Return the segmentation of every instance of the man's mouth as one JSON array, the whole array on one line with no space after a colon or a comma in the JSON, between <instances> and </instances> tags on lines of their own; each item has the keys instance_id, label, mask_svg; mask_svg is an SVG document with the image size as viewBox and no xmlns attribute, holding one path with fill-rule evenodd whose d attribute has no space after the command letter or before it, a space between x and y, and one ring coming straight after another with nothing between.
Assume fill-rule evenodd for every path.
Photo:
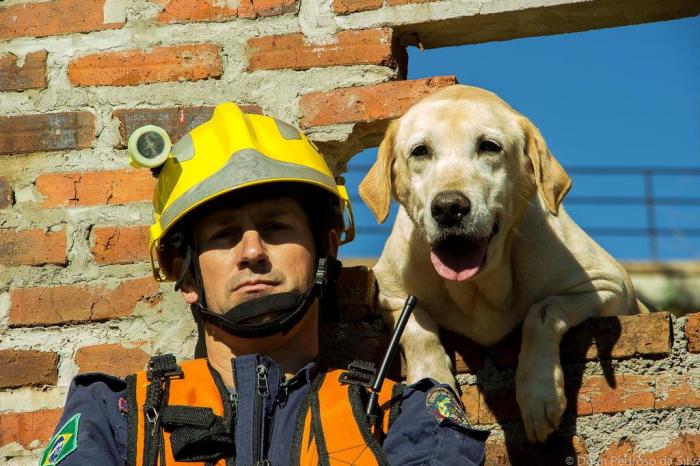
<instances>
[{"instance_id":1,"label":"man's mouth","mask_svg":"<svg viewBox=\"0 0 700 466\"><path fill-rule=\"evenodd\" d=\"M233 292L244 293L256 293L268 291L272 290L276 284L275 282L267 280L248 280L240 283L234 288Z\"/></svg>"},{"instance_id":2,"label":"man's mouth","mask_svg":"<svg viewBox=\"0 0 700 466\"><path fill-rule=\"evenodd\" d=\"M486 261L489 242L498 233L498 223L494 223L491 233L487 237L475 238L464 235L451 235L439 241L433 245L430 255L431 261L437 273L445 279L455 281L463 281L474 277L483 267Z\"/></svg>"}]
</instances>

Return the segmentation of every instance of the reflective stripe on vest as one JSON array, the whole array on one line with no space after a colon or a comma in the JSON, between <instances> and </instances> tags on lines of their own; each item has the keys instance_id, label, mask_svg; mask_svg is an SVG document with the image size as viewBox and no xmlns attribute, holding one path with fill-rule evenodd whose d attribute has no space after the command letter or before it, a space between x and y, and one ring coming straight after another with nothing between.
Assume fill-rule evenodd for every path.
<instances>
[{"instance_id":1,"label":"reflective stripe on vest","mask_svg":"<svg viewBox=\"0 0 700 466\"><path fill-rule=\"evenodd\" d=\"M381 438L388 429L392 395L395 384L387 379L379 395L379 417L381 421L381 432L371 433L365 420L360 387L340 383L339 378L344 370L334 370L325 373L320 372L314 380L309 394L302 403L297 414L297 429L290 454L290 464L304 466L351 464L359 466L388 465L377 437ZM206 359L197 359L181 363L182 377L170 379L167 406L182 406L211 408L215 416L224 417L229 409L222 401L222 394L215 381L213 372ZM152 435L151 426L147 421L143 409L149 382L145 371L126 378L129 385L128 416L128 465L143 466L145 435ZM164 431L164 448L166 465L205 465L204 462L175 462L169 431ZM225 458L215 462L216 466L226 466Z\"/></svg>"}]
</instances>

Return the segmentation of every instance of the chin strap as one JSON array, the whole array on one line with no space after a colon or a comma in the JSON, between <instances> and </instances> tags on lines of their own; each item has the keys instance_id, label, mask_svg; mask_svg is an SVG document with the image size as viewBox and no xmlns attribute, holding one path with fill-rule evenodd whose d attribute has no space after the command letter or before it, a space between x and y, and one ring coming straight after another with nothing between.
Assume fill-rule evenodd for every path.
<instances>
[{"instance_id":1,"label":"chin strap","mask_svg":"<svg viewBox=\"0 0 700 466\"><path fill-rule=\"evenodd\" d=\"M200 298L198 302L193 308L197 317L209 322L236 336L246 338L255 338L269 336L280 333L284 334L294 327L304 316L316 298L324 298L328 292L328 287L339 275L342 263L333 257L328 256L319 259L317 265L315 274L306 290L302 293L289 292L266 295L238 304L223 314L214 313L207 308L204 293L204 289L196 253L188 245L183 264L183 270L192 269L196 287ZM183 273L176 282L175 289L180 289L187 273Z\"/></svg>"}]
</instances>

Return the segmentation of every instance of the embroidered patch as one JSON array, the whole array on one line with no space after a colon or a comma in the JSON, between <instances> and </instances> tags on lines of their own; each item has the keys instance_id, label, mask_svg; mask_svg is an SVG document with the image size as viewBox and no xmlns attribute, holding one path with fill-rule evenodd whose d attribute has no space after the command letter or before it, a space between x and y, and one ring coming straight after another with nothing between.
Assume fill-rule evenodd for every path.
<instances>
[{"instance_id":1,"label":"embroidered patch","mask_svg":"<svg viewBox=\"0 0 700 466\"><path fill-rule=\"evenodd\" d=\"M449 419L452 423L467 428L471 427L467 417L452 391L444 387L435 387L428 392L426 396L426 406L433 416L441 423L444 419Z\"/></svg>"},{"instance_id":2,"label":"embroidered patch","mask_svg":"<svg viewBox=\"0 0 700 466\"><path fill-rule=\"evenodd\" d=\"M77 413L68 420L58 431L51 440L45 450L40 463L41 466L54 466L64 459L78 447L78 441L77 443L79 421L81 414Z\"/></svg>"},{"instance_id":3,"label":"embroidered patch","mask_svg":"<svg viewBox=\"0 0 700 466\"><path fill-rule=\"evenodd\" d=\"M128 408L127 401L124 397L120 397L118 401L118 405L119 411L123 414L128 414Z\"/></svg>"}]
</instances>

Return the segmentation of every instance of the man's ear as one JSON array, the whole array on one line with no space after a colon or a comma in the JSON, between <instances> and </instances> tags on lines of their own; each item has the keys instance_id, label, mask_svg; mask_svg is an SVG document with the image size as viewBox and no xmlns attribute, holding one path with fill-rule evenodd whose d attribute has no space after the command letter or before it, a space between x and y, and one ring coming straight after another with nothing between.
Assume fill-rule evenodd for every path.
<instances>
[{"instance_id":1,"label":"man's ear","mask_svg":"<svg viewBox=\"0 0 700 466\"><path fill-rule=\"evenodd\" d=\"M544 200L546 206L550 213L556 216L564 198L571 188L572 181L564 169L548 149L544 139L537 127L527 118L523 117L519 120L525 136L525 150L533 166L535 183L540 194Z\"/></svg>"},{"instance_id":2,"label":"man's ear","mask_svg":"<svg viewBox=\"0 0 700 466\"><path fill-rule=\"evenodd\" d=\"M383 223L388 216L392 190L392 178L391 173L393 164L395 159L394 144L395 135L398 128L398 120L394 120L390 125L379 148L377 159L359 186L359 193L361 198L373 213L378 223Z\"/></svg>"},{"instance_id":3,"label":"man's ear","mask_svg":"<svg viewBox=\"0 0 700 466\"><path fill-rule=\"evenodd\" d=\"M184 300L188 305L196 304L199 300L198 292L196 287L194 284L194 280L191 271L188 270L180 288ZM177 277L181 276L183 265L183 259L180 257L176 257L173 261L173 268L174 276Z\"/></svg>"}]
</instances>

